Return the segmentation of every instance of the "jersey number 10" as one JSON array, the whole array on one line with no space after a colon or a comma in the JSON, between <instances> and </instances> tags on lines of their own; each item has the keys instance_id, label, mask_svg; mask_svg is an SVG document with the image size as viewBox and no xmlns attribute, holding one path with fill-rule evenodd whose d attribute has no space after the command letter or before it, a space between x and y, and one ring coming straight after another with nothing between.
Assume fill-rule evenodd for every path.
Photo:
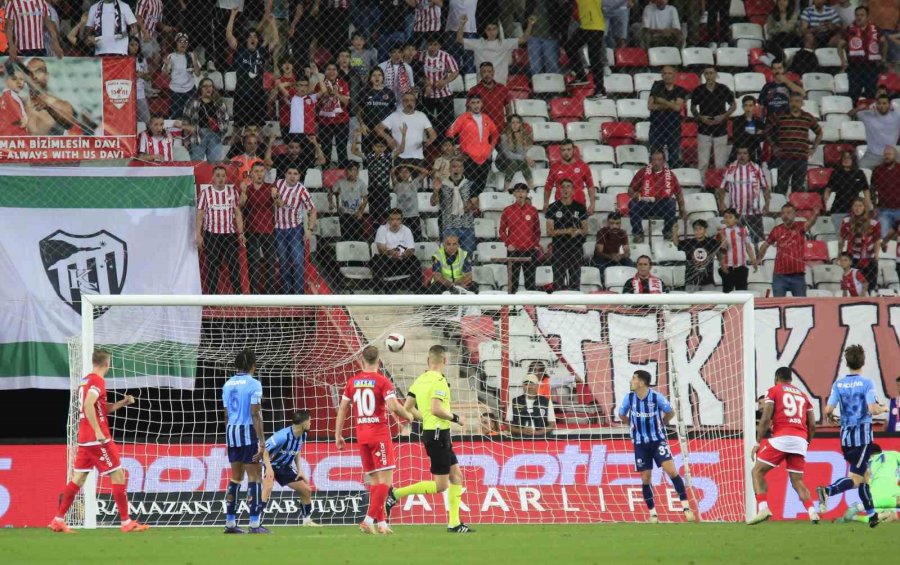
<instances>
[{"instance_id":1,"label":"jersey number 10","mask_svg":"<svg viewBox=\"0 0 900 565\"><path fill-rule=\"evenodd\" d=\"M364 388L366 389L357 389L354 394L353 398L358 416L372 416L375 411L375 395L372 389Z\"/></svg>"}]
</instances>

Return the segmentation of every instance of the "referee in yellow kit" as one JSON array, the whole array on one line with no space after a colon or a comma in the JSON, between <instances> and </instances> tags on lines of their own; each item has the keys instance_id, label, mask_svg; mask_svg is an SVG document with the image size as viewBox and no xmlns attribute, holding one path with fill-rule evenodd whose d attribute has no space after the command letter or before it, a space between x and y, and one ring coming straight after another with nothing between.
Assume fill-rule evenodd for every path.
<instances>
[{"instance_id":1,"label":"referee in yellow kit","mask_svg":"<svg viewBox=\"0 0 900 565\"><path fill-rule=\"evenodd\" d=\"M428 370L417 378L408 391L405 405L409 411L414 405L421 416L422 424L422 439L430 461L430 471L434 480L420 482L391 490L386 502L387 514L403 498L412 494L432 494L448 491L448 533L471 533L475 531L460 521L459 514L462 491L462 476L456 456L453 451L450 434L451 423L463 425L462 419L451 411L451 391L446 379L442 373L447 361L445 348L440 345L433 345L429 350L427 363Z\"/></svg>"}]
</instances>

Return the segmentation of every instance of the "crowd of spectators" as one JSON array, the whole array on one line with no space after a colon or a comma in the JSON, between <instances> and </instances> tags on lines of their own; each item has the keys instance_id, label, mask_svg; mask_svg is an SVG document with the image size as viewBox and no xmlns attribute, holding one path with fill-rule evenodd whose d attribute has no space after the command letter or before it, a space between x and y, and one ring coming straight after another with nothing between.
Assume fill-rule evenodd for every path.
<instances>
[{"instance_id":1,"label":"crowd of spectators","mask_svg":"<svg viewBox=\"0 0 900 565\"><path fill-rule=\"evenodd\" d=\"M52 0L8 0L5 4L7 53L28 63L41 57L131 55L137 66L138 158L159 162L175 162L182 147L192 160L221 164L199 199L197 237L207 259L207 292L218 290L219 263L227 263L233 291L239 292L237 248L246 245L251 292L305 292L304 267L318 216L334 215L338 225L334 240L369 243L375 286L386 293L398 280L409 289L478 291L478 242L498 239L505 248L511 284L495 280L494 285L513 291L538 289L537 267L551 266L553 279L540 287L580 291L583 268L636 270L620 284L602 284L623 292L664 292L670 290L747 290L750 274L771 263L773 295L805 295L808 282L804 246L825 213L835 228L827 234L850 259L847 282L861 273L872 293L880 286L878 263L900 220L900 172L896 159L900 114L891 104L896 91L876 87L881 73L897 62L897 9L863 1L775 0L767 13L746 14L765 25L767 38L757 60L768 80L756 95L736 96L712 64L701 64L702 82L688 86L675 65L664 65L646 97L649 151L645 162L634 168L625 201L612 210L597 208L605 188L580 154L585 145L568 139L552 144L545 186L536 185L535 123L514 112L512 80L521 74L562 73L576 103L607 101L608 50L630 48L732 46L730 3L724 0L509 0L220 0L207 2L102 0L73 5ZM844 115L865 124L866 151L859 158L852 146L843 151L826 181L811 182L809 160L823 146L823 125L805 107L810 98L801 76L820 71L815 49L835 46L848 81L852 107ZM717 200L712 216L691 216L678 171L693 163ZM684 254L684 280L666 282L654 275L655 250L667 242ZM491 189L510 193L512 203L494 218L482 210L482 195ZM318 169L328 198L318 201L302 182ZM416 257L416 245L427 239L440 241L432 258ZM684 130L696 126L694 155L685 155ZM494 237L478 233L479 219L494 220ZM439 234L425 234L428 213L438 217ZM463 95L454 85L469 73L477 74ZM654 238L653 220L662 219L661 238ZM767 227L770 212L780 214L780 224ZM52 107L47 112L58 123L64 112ZM842 292L855 296L860 290L848 282ZM499 186L491 182L495 170L503 175ZM694 237L680 237L689 225Z\"/></svg>"}]
</instances>

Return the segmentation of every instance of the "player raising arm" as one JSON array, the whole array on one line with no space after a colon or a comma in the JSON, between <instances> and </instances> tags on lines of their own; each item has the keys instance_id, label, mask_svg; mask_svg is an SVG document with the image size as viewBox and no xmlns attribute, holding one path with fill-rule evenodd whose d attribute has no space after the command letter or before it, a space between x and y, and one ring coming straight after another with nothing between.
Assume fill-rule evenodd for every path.
<instances>
[{"instance_id":1,"label":"player raising arm","mask_svg":"<svg viewBox=\"0 0 900 565\"><path fill-rule=\"evenodd\" d=\"M689 506L686 489L683 480L676 470L667 441L664 427L674 418L675 413L668 400L660 393L650 389L651 376L649 372L639 369L633 375L631 381L631 391L625 398L618 413L624 424L630 427L634 450L636 470L641 473L642 493L650 513L650 523L657 523L658 519L651 482L652 471L654 463L666 472L681 501L685 518L689 521L695 521L695 516Z\"/></svg>"},{"instance_id":2,"label":"player raising arm","mask_svg":"<svg viewBox=\"0 0 900 565\"><path fill-rule=\"evenodd\" d=\"M414 405L422 420L422 439L430 461L430 470L434 480L430 481L421 481L408 486L391 490L387 500L387 509L388 513L399 500L411 494L432 494L448 491L448 533L470 533L475 531L460 521L459 514L462 492L462 476L455 453L452 448L450 432L451 422L462 425L461 417L451 412L451 393L448 383L442 373L447 361L445 348L440 345L433 345L429 350L427 362L428 370L417 378L409 389L405 407L410 410Z\"/></svg>"},{"instance_id":3,"label":"player raising arm","mask_svg":"<svg viewBox=\"0 0 900 565\"><path fill-rule=\"evenodd\" d=\"M393 443L386 408L402 419L412 420L412 415L397 401L391 380L378 372L380 363L378 348L370 345L362 350L363 369L348 380L341 401L335 421L335 444L338 449L343 449L345 442L342 433L348 410L353 403L357 443L364 473L368 478L370 500L366 516L360 527L363 533L393 534L386 521L385 502L392 483L395 464Z\"/></svg>"},{"instance_id":4,"label":"player raising arm","mask_svg":"<svg viewBox=\"0 0 900 565\"><path fill-rule=\"evenodd\" d=\"M107 405L105 382L104 378L110 367L111 353L97 348L92 355L92 372L81 380L78 391L79 411L77 450L72 479L65 487L59 505L57 514L48 527L55 532L74 533L65 523L65 516L92 469L96 468L101 476L109 476L112 484L113 497L120 515L122 532L140 532L149 529L148 525L141 524L130 518L126 490L126 476L121 466L118 450L110 435L107 415L135 402L134 397L128 395L111 405Z\"/></svg>"},{"instance_id":5,"label":"player raising arm","mask_svg":"<svg viewBox=\"0 0 900 565\"><path fill-rule=\"evenodd\" d=\"M900 458L900 452L894 451L883 451L878 444L873 443L870 450L871 456L869 462L868 480L875 508L879 518L879 522L884 522L897 520L900 509ZM840 523L854 521L868 523L868 517L861 503L857 502L849 507L844 516L836 521ZM862 516L857 514L863 512Z\"/></svg>"},{"instance_id":6,"label":"player raising arm","mask_svg":"<svg viewBox=\"0 0 900 565\"><path fill-rule=\"evenodd\" d=\"M845 362L851 373L837 379L833 385L825 410L825 416L829 421L836 422L834 411L840 405L841 445L845 461L849 462L849 476L838 480L826 487L822 486L818 487L819 511L823 514L827 509L827 499L855 487L858 488L858 493L868 517L869 526L875 528L880 520L875 512L870 488L865 479L873 439L872 426L872 417L888 411L885 407L877 403L872 382L858 373L865 364L865 352L861 345L850 345L844 352Z\"/></svg>"},{"instance_id":7,"label":"player raising arm","mask_svg":"<svg viewBox=\"0 0 900 565\"><path fill-rule=\"evenodd\" d=\"M758 514L748 522L751 526L767 520L773 515L767 503L767 486L765 475L785 461L791 484L806 508L811 522L818 523L819 517L809 491L803 480L807 448L815 434L815 413L809 398L799 389L792 385L792 370L788 367L779 367L775 374L775 385L769 389L765 397L763 412L757 428L757 444L752 451L757 461L752 470L752 480L758 506ZM772 438L765 438L771 424Z\"/></svg>"},{"instance_id":8,"label":"player raising arm","mask_svg":"<svg viewBox=\"0 0 900 565\"><path fill-rule=\"evenodd\" d=\"M272 482L276 481L282 486L286 486L298 493L301 503L301 511L302 525L309 527L320 527L311 518L311 492L308 480L302 473L300 462L300 452L306 440L310 427L310 414L303 409L293 414L291 424L272 435L266 442L266 452L264 458L266 473L263 482L262 498L264 510L270 498Z\"/></svg>"},{"instance_id":9,"label":"player raising arm","mask_svg":"<svg viewBox=\"0 0 900 565\"><path fill-rule=\"evenodd\" d=\"M261 461L265 447L263 423L261 413L262 388L260 382L253 376L256 371L256 357L253 351L246 349L237 354L235 364L238 372L224 384L222 395L225 408L226 432L226 442L231 470L231 477L226 490L226 534L241 534L246 533L237 526L237 502L240 486L246 473L248 480L247 504L250 512L250 534L266 534L271 532L261 525L261 515L263 507L261 483Z\"/></svg>"}]
</instances>

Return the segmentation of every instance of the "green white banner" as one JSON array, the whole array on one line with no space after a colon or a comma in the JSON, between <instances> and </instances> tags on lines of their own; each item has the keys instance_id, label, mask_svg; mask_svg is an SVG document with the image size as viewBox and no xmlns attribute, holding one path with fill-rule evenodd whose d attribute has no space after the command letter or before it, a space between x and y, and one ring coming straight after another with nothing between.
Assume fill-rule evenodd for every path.
<instances>
[{"instance_id":1,"label":"green white banner","mask_svg":"<svg viewBox=\"0 0 900 565\"><path fill-rule=\"evenodd\" d=\"M192 236L196 198L193 168L70 168L0 167L0 378L0 389L29 388L69 389L69 358L66 341L81 332L80 300L82 294L201 294L198 257ZM107 386L138 386L146 384L192 388L195 350L200 338L200 308L131 308L121 307L95 312L95 342L113 350L113 369ZM128 363L116 365L116 355L127 351Z\"/></svg>"}]
</instances>

